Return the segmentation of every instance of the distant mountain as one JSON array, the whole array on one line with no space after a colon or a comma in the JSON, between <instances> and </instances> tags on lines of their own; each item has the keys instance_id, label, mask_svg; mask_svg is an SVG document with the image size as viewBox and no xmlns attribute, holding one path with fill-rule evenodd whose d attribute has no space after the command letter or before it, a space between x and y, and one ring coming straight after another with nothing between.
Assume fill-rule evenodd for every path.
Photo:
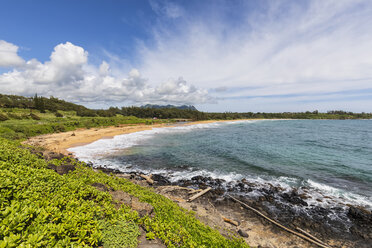
<instances>
[{"instance_id":1,"label":"distant mountain","mask_svg":"<svg viewBox=\"0 0 372 248\"><path fill-rule=\"evenodd\" d=\"M190 105L174 106L176 105L156 105L148 104L140 107L143 108L147 108L162 109L175 108L185 110L192 110L197 111L197 110L194 106Z\"/></svg>"}]
</instances>

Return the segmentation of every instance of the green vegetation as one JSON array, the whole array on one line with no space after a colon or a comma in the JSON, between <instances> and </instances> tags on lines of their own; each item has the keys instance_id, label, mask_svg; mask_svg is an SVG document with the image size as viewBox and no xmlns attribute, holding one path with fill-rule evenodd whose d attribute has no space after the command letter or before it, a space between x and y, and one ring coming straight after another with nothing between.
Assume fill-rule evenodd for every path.
<instances>
[{"instance_id":1,"label":"green vegetation","mask_svg":"<svg viewBox=\"0 0 372 248\"><path fill-rule=\"evenodd\" d=\"M66 158L59 160L45 161L43 157L30 152L33 148L26 148L17 141L36 135L74 130L78 128L88 128L106 126L117 126L121 124L136 124L141 123L149 125L160 122L167 122L171 120L162 120L144 119L133 116L124 116L122 111L114 107L107 110L92 110L54 98L45 98L36 96L32 98L0 95L0 248L11 247L137 247L141 227L146 231L146 238L151 239L158 238L169 247L248 247L243 240L235 237L225 238L217 231L203 224L196 219L193 212L186 211L170 200L155 193L150 189L141 187L127 180L95 171L81 162ZM154 207L153 215L140 217L138 213L126 205L116 202L110 192L122 191ZM62 176L50 168L67 164L75 169ZM97 184L106 186L111 191L103 191L95 187Z\"/></svg>"},{"instance_id":2,"label":"green vegetation","mask_svg":"<svg viewBox=\"0 0 372 248\"><path fill-rule=\"evenodd\" d=\"M228 112L220 113L211 113L198 111L192 106L187 106L175 107L171 105L166 106L152 105L146 105L143 107L121 107L123 108L111 107L106 110L95 110L89 109L83 106L71 103L52 97L49 98L37 96L30 98L20 96L0 95L0 107L5 108L20 108L33 110L37 110L42 113L46 111L54 112L61 111L74 111L78 117L114 117L119 115L126 116L134 116L138 118L146 118L173 119L208 120L256 119L372 119L372 113L356 113L341 111L329 111L326 113L320 113L316 110L311 112L285 113L255 113L251 112L241 113ZM5 117L0 116L0 122ZM5 118L10 118L6 116Z\"/></svg>"},{"instance_id":3,"label":"green vegetation","mask_svg":"<svg viewBox=\"0 0 372 248\"><path fill-rule=\"evenodd\" d=\"M154 117L168 119L175 119L180 118L194 120L222 120L245 119L368 119L372 118L372 113L356 113L341 111L329 111L326 113L319 113L318 111L293 113L255 113L251 112L243 113L235 113L231 112L219 113L209 113L196 110L172 108L161 109L159 108L151 108L129 107L123 107L115 113L126 115L130 115L142 118L147 118Z\"/></svg>"},{"instance_id":4,"label":"green vegetation","mask_svg":"<svg viewBox=\"0 0 372 248\"><path fill-rule=\"evenodd\" d=\"M74 111L59 111L54 113L47 110L44 114L37 110L32 110L31 113L29 109L9 108L0 108L0 137L11 139L24 139L32 136L57 132L71 131L80 128L88 128L110 126L117 126L123 124L137 124L141 123L149 125L155 123L168 122L168 120L153 120L143 119L132 116L125 116L119 115L111 117L78 117Z\"/></svg>"},{"instance_id":5,"label":"green vegetation","mask_svg":"<svg viewBox=\"0 0 372 248\"><path fill-rule=\"evenodd\" d=\"M196 219L192 213L180 208L170 200L155 193L150 189L144 188L134 184L127 180L105 174L101 172L97 173L83 163L75 161L68 161L76 165L75 170L63 175L59 175L53 170L49 169L46 161L21 147L20 143L0 138L0 247L47 247L51 246L70 247L96 247L102 245L106 247L136 247L139 233L139 226L145 227L148 238L158 237L169 247L249 247L239 238L226 239L215 230L204 225ZM117 209L109 192L99 190L92 186L97 183L105 185L113 191L121 190L139 198L139 200L151 204L154 208L154 217L149 216L139 217L138 213L123 205ZM68 162L66 159L48 161L58 166Z\"/></svg>"},{"instance_id":6,"label":"green vegetation","mask_svg":"<svg viewBox=\"0 0 372 248\"><path fill-rule=\"evenodd\" d=\"M357 114L343 111L292 113L207 113L191 108L144 108L136 107L110 108L106 110L94 110L55 98L10 96L0 94L0 248L11 247L54 247L137 247L141 227L145 230L147 239L159 238L169 247L249 247L244 241L235 237L225 238L217 231L199 222L194 216L193 212L186 211L170 200L155 193L150 189L138 186L125 179L95 171L83 163L67 158L45 162L42 156L33 154L17 141L36 135L74 130L78 128L88 128L142 123L150 125L159 122L168 122L175 118L198 120L221 119L266 118L315 119L343 119L372 118L372 114ZM110 193L118 191L126 192L140 201L151 205L154 209L154 215L141 216L128 206L115 201ZM49 167L66 165L66 163L74 169L61 176ZM102 191L93 185L102 185L110 190Z\"/></svg>"}]
</instances>

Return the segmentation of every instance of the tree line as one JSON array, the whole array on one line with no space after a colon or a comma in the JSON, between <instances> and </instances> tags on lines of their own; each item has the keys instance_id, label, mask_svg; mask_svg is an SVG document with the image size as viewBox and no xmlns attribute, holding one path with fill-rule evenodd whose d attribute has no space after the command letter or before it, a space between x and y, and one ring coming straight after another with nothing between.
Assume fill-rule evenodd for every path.
<instances>
[{"instance_id":1,"label":"tree line","mask_svg":"<svg viewBox=\"0 0 372 248\"><path fill-rule=\"evenodd\" d=\"M33 97L27 97L12 95L4 95L0 94L0 107L7 108L13 108L36 109L42 112L49 111L53 112L62 111L75 111L78 116L94 117L98 116L103 117L112 117L117 115L130 116L134 116L140 118L176 119L201 120L221 120L244 119L330 119L372 119L372 113L356 113L339 110L333 110L326 113L321 113L317 111L297 112L272 113L256 112L258 113L248 112L243 113L233 112L226 112L220 113L216 112L212 113L199 111L194 108L180 108L170 105L165 108L151 107L153 105L149 105L142 107L124 107L120 108L116 107L111 107L105 110L101 109L89 109L81 105L72 103L53 97L40 97L36 95Z\"/></svg>"}]
</instances>

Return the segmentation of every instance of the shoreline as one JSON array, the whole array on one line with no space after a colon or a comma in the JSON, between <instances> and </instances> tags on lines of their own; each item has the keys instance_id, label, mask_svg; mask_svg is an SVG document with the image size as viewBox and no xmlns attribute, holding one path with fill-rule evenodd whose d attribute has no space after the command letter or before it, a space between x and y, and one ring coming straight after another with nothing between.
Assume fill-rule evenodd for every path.
<instances>
[{"instance_id":1,"label":"shoreline","mask_svg":"<svg viewBox=\"0 0 372 248\"><path fill-rule=\"evenodd\" d=\"M215 228L226 236L232 233L241 234L240 230L249 235L243 239L252 247L288 247L297 248L318 247L313 244L274 225L252 211L244 208L238 203L232 200L230 196L234 197L282 225L294 231L304 230L332 247L350 247L367 248L372 240L370 220L372 220L372 212L356 205L345 205L346 209L335 209L309 205L309 213L297 212L303 205L307 196L294 188L289 192L279 186L274 186L269 183L265 185L250 182L244 179L238 181L227 188L223 186L225 180L200 176L196 176L190 179L170 182L168 177L161 174L143 174L139 171L125 172L107 167L97 167L93 164L89 164L96 170L126 179L141 186L153 188L158 193L177 203L181 207L195 212L198 219L207 225ZM351 225L346 230L344 224L331 218L332 210L337 210L339 214L348 216ZM189 190L197 192L210 187L211 191L191 203L187 199L191 196ZM260 197L250 197L244 194L254 191L262 193ZM146 178L151 178L153 182L149 182ZM226 217L233 222L226 221Z\"/></svg>"},{"instance_id":2,"label":"shoreline","mask_svg":"<svg viewBox=\"0 0 372 248\"><path fill-rule=\"evenodd\" d=\"M47 134L38 136L32 137L22 143L35 146L42 147L48 150L70 156L75 156L67 149L74 147L83 146L94 142L101 139L111 139L115 136L125 134L133 133L142 131L151 130L155 128L174 127L182 125L187 126L192 125L213 123L222 122L244 121L253 120L261 120L259 119L239 119L237 120L218 120L196 121L177 123L165 123L149 125L143 124L128 124L117 126L102 127L86 129L77 129L73 131L58 133Z\"/></svg>"},{"instance_id":3,"label":"shoreline","mask_svg":"<svg viewBox=\"0 0 372 248\"><path fill-rule=\"evenodd\" d=\"M364 246L369 239L363 241L355 238L360 235L369 235L364 231L353 230L359 234L343 238L328 230L324 222L329 213L325 208L313 207L312 212L317 219L298 217L293 218L293 209L276 201L278 197L296 208L303 206L307 196L296 191L286 192L278 187L273 187L265 188L242 180L233 185L228 189L221 187L221 180L200 176L182 181L171 182L163 175L154 175L155 184L150 186L156 190L162 187L172 186L201 189L208 187L214 188L211 193L190 204L186 203L187 193L178 191L168 192L156 191L159 193L178 203L181 207L195 211L202 221L211 226L218 227L222 233L226 229L238 231L237 227L226 223L219 218L216 219L213 215L223 215L240 223L238 227L250 235L246 240L249 245L260 245L266 247L312 247L311 245L298 238L278 229L251 213L242 214L240 207L228 200L226 194L235 193L238 186L238 193L246 193L257 189L265 195L257 199L241 195L239 199L253 206L288 226L299 227L308 231L337 247L369 247ZM85 129L62 133L39 136L30 139L32 143L25 143L44 147L49 150L69 156L74 155L66 150L72 147L88 144L100 139L109 139L117 135L126 134L148 130L155 128L183 126L221 122L244 121L253 119L246 119L242 120L204 121L182 123L169 123L150 125L139 124L114 127ZM107 168L99 168L107 173L113 172L119 177L130 179L134 183L149 187L144 179L140 177L138 172L122 172ZM359 215L364 213L359 211L357 207L350 206L349 210L358 223ZM278 212L270 212L270 206L276 208ZM355 246L354 242L358 241L358 246ZM287 222L289 215L292 219ZM90 165L94 168L98 165Z\"/></svg>"}]
</instances>

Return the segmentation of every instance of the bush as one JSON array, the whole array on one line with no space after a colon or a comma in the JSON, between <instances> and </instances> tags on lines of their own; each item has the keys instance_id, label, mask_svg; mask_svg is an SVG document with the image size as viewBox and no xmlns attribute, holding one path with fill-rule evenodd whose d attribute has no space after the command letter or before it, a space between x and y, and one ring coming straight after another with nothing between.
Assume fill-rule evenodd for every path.
<instances>
[{"instance_id":1,"label":"bush","mask_svg":"<svg viewBox=\"0 0 372 248\"><path fill-rule=\"evenodd\" d=\"M8 117L14 119L19 119L17 120L22 119L22 116L12 113L8 113Z\"/></svg>"},{"instance_id":2,"label":"bush","mask_svg":"<svg viewBox=\"0 0 372 248\"><path fill-rule=\"evenodd\" d=\"M58 124L53 126L54 132L65 132L66 131L66 127L62 124Z\"/></svg>"},{"instance_id":3,"label":"bush","mask_svg":"<svg viewBox=\"0 0 372 248\"><path fill-rule=\"evenodd\" d=\"M0 121L5 121L10 119L4 114L0 113Z\"/></svg>"},{"instance_id":4,"label":"bush","mask_svg":"<svg viewBox=\"0 0 372 248\"><path fill-rule=\"evenodd\" d=\"M41 120L41 118L37 115L33 113L30 113L30 117L35 120Z\"/></svg>"},{"instance_id":5,"label":"bush","mask_svg":"<svg viewBox=\"0 0 372 248\"><path fill-rule=\"evenodd\" d=\"M181 208L172 201L154 192L150 189L144 188L125 179L107 175L102 172L98 173L81 162L64 159L50 161L57 166L67 162L75 166L75 170L62 176L49 169L47 162L25 149L20 148L20 143L6 140L0 138L0 210L0 247L118 247L137 247L137 238L139 234L139 225L143 226L147 233L146 238L151 239L157 237L168 247L194 247L249 248L242 239L227 239L213 229L206 226L196 219L193 213ZM154 217L146 216L140 218L137 212L124 205L119 208L114 204L112 196L107 192L96 189L93 185L98 183L105 185L113 190L120 190L138 198L154 207Z\"/></svg>"},{"instance_id":6,"label":"bush","mask_svg":"<svg viewBox=\"0 0 372 248\"><path fill-rule=\"evenodd\" d=\"M22 114L21 117L23 119L29 119L30 117L30 115L26 114Z\"/></svg>"},{"instance_id":7,"label":"bush","mask_svg":"<svg viewBox=\"0 0 372 248\"><path fill-rule=\"evenodd\" d=\"M63 113L62 115L61 113L57 111L56 113L55 111L55 116L58 117L63 117Z\"/></svg>"},{"instance_id":8,"label":"bush","mask_svg":"<svg viewBox=\"0 0 372 248\"><path fill-rule=\"evenodd\" d=\"M137 238L140 234L138 225L132 222L117 221L116 223L112 223L103 221L101 223L103 230L102 240L105 248L110 248L123 247L134 248L138 246L138 242Z\"/></svg>"},{"instance_id":9,"label":"bush","mask_svg":"<svg viewBox=\"0 0 372 248\"><path fill-rule=\"evenodd\" d=\"M83 110L78 110L77 113L78 116L85 117L96 117L97 115L95 111L93 110L85 109L81 109Z\"/></svg>"}]
</instances>

